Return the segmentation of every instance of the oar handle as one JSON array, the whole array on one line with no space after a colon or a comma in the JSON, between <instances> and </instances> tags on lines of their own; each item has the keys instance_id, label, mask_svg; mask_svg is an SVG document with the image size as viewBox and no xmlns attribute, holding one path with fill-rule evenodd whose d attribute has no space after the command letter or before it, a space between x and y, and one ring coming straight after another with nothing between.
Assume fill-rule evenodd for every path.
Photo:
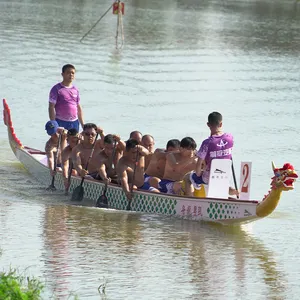
<instances>
[{"instance_id":1,"label":"oar handle","mask_svg":"<svg viewBox=\"0 0 300 300\"><path fill-rule=\"evenodd\" d=\"M232 161L232 166L231 164L233 178L236 191L237 190L238 190L236 178L235 173L234 165L233 164L233 159ZM237 199L239 199L239 197L237 194Z\"/></svg>"}]
</instances>

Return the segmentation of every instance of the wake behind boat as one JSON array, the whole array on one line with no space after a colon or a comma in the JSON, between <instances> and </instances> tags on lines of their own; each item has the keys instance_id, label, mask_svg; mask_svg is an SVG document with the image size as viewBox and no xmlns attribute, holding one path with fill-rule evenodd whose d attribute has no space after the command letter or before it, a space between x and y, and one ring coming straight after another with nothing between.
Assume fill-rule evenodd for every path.
<instances>
[{"instance_id":1,"label":"wake behind boat","mask_svg":"<svg viewBox=\"0 0 300 300\"><path fill-rule=\"evenodd\" d=\"M168 215L190 220L216 222L224 224L236 224L254 221L254 220L265 217L272 213L277 206L281 197L282 191L292 190L294 188L293 184L298 176L291 164L287 163L281 168L276 168L273 164L274 177L271 178L271 189L267 195L260 201L253 201L222 198L200 198L172 195L161 193L156 193L139 190L134 191L134 195L131 205L131 210L139 212ZM23 145L14 132L11 116L10 109L5 99L3 99L3 115L4 123L7 127L8 135L8 139L12 150L17 158L34 178L42 184L47 185L51 182L51 178L47 164L47 158L45 152ZM84 184L84 198L81 204L86 205L95 206L98 198L104 193L105 183L91 179L85 179ZM108 206L113 209L126 210L128 201L121 187L115 184L108 184L106 194L108 201ZM55 185L58 190L64 191L64 186L62 174L59 170L55 177ZM80 185L81 178L76 176L72 176L69 191L71 192Z\"/></svg>"}]
</instances>

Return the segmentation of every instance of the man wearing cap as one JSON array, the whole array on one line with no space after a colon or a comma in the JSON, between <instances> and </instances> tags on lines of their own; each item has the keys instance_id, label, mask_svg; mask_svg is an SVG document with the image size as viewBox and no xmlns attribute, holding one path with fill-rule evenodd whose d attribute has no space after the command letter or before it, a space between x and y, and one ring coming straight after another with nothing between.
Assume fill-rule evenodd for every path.
<instances>
[{"instance_id":1,"label":"man wearing cap","mask_svg":"<svg viewBox=\"0 0 300 300\"><path fill-rule=\"evenodd\" d=\"M83 122L83 114L82 109L80 105L80 98L78 90L72 83L75 77L75 68L72 64L68 64L63 66L61 74L64 80L52 87L49 96L49 119L53 121L56 120L59 126L63 127L68 130L74 128L79 132L79 121L83 129L84 120Z\"/></svg>"},{"instance_id":2,"label":"man wearing cap","mask_svg":"<svg viewBox=\"0 0 300 300\"><path fill-rule=\"evenodd\" d=\"M63 127L59 127L58 123L55 121L51 120L46 123L45 128L45 129L50 137L50 139L46 142L45 146L45 150L48 160L48 166L50 170L50 175L53 176L55 175L54 165L59 166L60 166L61 162L61 158L59 154L58 149L58 147L60 151L65 148L66 144L66 133ZM54 157L56 152L57 161L55 161ZM61 139L60 142L60 146L59 143L59 139Z\"/></svg>"}]
</instances>

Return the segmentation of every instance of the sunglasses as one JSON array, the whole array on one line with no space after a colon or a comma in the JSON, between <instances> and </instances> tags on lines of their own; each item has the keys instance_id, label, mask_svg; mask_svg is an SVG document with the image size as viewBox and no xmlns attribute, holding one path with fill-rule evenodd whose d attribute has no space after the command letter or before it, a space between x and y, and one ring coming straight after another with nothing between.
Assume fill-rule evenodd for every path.
<instances>
[{"instance_id":1,"label":"sunglasses","mask_svg":"<svg viewBox=\"0 0 300 300\"><path fill-rule=\"evenodd\" d=\"M94 133L83 132L83 133L85 136L90 137L90 136L93 137L97 135Z\"/></svg>"}]
</instances>

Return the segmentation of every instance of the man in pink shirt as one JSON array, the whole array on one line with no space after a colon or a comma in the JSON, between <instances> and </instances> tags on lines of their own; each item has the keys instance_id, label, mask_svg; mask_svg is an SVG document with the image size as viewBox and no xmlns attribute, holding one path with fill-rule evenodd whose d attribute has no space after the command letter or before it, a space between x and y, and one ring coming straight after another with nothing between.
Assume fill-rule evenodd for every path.
<instances>
[{"instance_id":1,"label":"man in pink shirt","mask_svg":"<svg viewBox=\"0 0 300 300\"><path fill-rule=\"evenodd\" d=\"M68 64L63 66L62 73L63 81L53 86L50 92L49 97L49 116L50 120L56 120L59 126L64 128L68 130L74 128L79 132L79 121L82 127L83 127L84 122L82 109L80 105L80 98L78 89L72 84L75 77L75 73L76 71L74 65Z\"/></svg>"},{"instance_id":2,"label":"man in pink shirt","mask_svg":"<svg viewBox=\"0 0 300 300\"><path fill-rule=\"evenodd\" d=\"M200 184L208 184L210 172L211 163L213 159L232 159L232 150L234 143L232 134L228 133L224 133L222 129L222 115L218 112L213 112L209 114L208 119L207 125L210 129L210 136L203 141L198 152L197 153L198 159L195 171L189 174L189 181L196 189L200 188ZM193 190L191 185L186 183L187 186L186 190L186 194L190 196ZM229 193L232 195L237 195L239 192L232 188L231 187Z\"/></svg>"}]
</instances>

